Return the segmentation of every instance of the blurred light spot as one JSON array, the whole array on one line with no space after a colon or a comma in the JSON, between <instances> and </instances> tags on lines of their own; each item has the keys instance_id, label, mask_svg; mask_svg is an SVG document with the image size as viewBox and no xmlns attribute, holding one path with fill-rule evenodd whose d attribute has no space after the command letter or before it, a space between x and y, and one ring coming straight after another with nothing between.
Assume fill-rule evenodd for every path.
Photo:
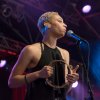
<instances>
[{"instance_id":1,"label":"blurred light spot","mask_svg":"<svg viewBox=\"0 0 100 100\"><path fill-rule=\"evenodd\" d=\"M6 60L1 60L0 63L0 68L4 67L6 64L7 63Z\"/></svg>"},{"instance_id":2,"label":"blurred light spot","mask_svg":"<svg viewBox=\"0 0 100 100\"><path fill-rule=\"evenodd\" d=\"M96 42L94 45L92 53L91 61L90 65L91 64L90 66L92 67L90 67L92 71L91 71L95 79L95 84L100 87L100 42Z\"/></svg>"},{"instance_id":3,"label":"blurred light spot","mask_svg":"<svg viewBox=\"0 0 100 100\"><path fill-rule=\"evenodd\" d=\"M82 8L82 12L85 13L89 13L91 9L91 6L90 5L86 5Z\"/></svg>"},{"instance_id":4,"label":"blurred light spot","mask_svg":"<svg viewBox=\"0 0 100 100\"><path fill-rule=\"evenodd\" d=\"M71 96L67 95L66 100L77 100L72 96Z\"/></svg>"},{"instance_id":5,"label":"blurred light spot","mask_svg":"<svg viewBox=\"0 0 100 100\"><path fill-rule=\"evenodd\" d=\"M76 81L76 82L72 84L73 89L74 88L78 86L78 81Z\"/></svg>"}]
</instances>

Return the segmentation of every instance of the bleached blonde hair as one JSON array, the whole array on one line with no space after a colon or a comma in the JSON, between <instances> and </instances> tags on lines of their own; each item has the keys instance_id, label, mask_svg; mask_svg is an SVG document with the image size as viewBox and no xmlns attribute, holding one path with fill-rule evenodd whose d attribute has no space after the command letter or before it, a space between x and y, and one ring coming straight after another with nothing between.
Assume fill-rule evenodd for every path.
<instances>
[{"instance_id":1,"label":"bleached blonde hair","mask_svg":"<svg viewBox=\"0 0 100 100\"><path fill-rule=\"evenodd\" d=\"M39 29L39 30L43 36L45 32L46 31L46 27L44 26L44 22L49 21L52 16L55 15L59 15L57 14L59 13L55 12L51 11L53 12L48 12L44 13L39 17L37 25Z\"/></svg>"}]
</instances>

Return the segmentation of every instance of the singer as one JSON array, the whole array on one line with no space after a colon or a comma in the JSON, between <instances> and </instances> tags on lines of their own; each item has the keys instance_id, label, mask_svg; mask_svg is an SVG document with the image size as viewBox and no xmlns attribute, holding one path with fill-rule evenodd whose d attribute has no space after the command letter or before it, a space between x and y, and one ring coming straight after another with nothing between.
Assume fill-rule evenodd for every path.
<instances>
[{"instance_id":1,"label":"singer","mask_svg":"<svg viewBox=\"0 0 100 100\"><path fill-rule=\"evenodd\" d=\"M65 79L64 80L67 85L65 88L57 89L56 90L48 85L49 84L46 84L45 80L53 74L53 70L52 66L49 65L51 61L55 60L55 58L60 60L64 60L69 66L69 53L68 51L61 48L56 45L58 39L64 36L67 30L67 26L63 21L62 17L56 12L47 12L43 14L42 14L38 20L38 21L37 25L40 31L43 36L42 42L32 44L25 47L23 49L20 54L18 59L13 68L9 77L8 84L10 88L15 88L23 86L21 85L26 85L27 89L25 100L66 100L66 93L70 90L72 83L73 83L78 80L79 76L77 72L76 72L78 68L77 66L75 69L70 69L70 74L66 65L64 71L60 72L59 76L61 77L60 81L64 81L61 79ZM25 75L22 73L27 72ZM61 68L62 70L62 67Z\"/></svg>"}]
</instances>

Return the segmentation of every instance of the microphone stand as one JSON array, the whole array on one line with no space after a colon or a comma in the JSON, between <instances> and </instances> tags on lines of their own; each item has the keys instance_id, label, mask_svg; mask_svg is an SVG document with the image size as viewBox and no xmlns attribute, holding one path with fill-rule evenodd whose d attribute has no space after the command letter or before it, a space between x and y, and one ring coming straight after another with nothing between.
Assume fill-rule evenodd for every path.
<instances>
[{"instance_id":1,"label":"microphone stand","mask_svg":"<svg viewBox=\"0 0 100 100\"><path fill-rule=\"evenodd\" d=\"M79 54L81 58L83 64L84 72L86 75L86 77L88 88L89 97L84 99L87 100L94 100L93 92L91 86L88 74L88 70L86 69L90 66L86 66L84 59L82 55L82 53L80 47L80 43L83 42L87 43L89 47L89 43L87 41L83 41L79 40L81 41L78 40L77 43L76 42L79 52ZM89 61L88 62L89 64Z\"/></svg>"}]
</instances>

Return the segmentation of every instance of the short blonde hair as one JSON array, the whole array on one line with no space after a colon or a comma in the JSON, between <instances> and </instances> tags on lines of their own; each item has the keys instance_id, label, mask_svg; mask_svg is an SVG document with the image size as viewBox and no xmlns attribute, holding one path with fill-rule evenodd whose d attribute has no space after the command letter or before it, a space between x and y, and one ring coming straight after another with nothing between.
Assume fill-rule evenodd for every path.
<instances>
[{"instance_id":1,"label":"short blonde hair","mask_svg":"<svg viewBox=\"0 0 100 100\"><path fill-rule=\"evenodd\" d=\"M45 29L44 22L49 21L50 18L54 15L58 15L58 13L56 12L47 12L43 14L39 17L37 25L42 35L44 35L44 34L46 30Z\"/></svg>"}]
</instances>

